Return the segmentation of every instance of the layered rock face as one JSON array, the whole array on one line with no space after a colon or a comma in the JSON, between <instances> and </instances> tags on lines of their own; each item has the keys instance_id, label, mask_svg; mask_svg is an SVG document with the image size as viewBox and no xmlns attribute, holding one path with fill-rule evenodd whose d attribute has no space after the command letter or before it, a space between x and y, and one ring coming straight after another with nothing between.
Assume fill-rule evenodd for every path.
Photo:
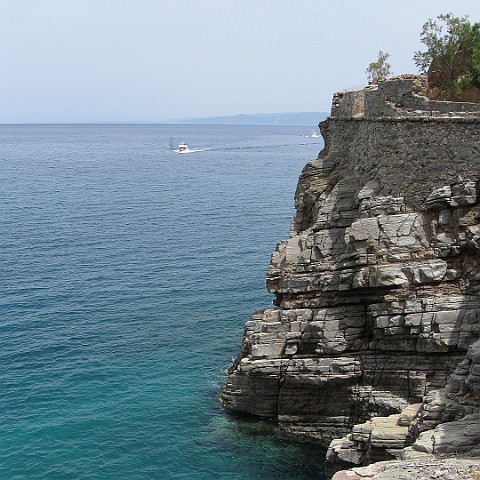
<instances>
[{"instance_id":1,"label":"layered rock face","mask_svg":"<svg viewBox=\"0 0 480 480\"><path fill-rule=\"evenodd\" d=\"M246 324L242 351L232 367L220 400L227 409L276 419L284 430L327 447L332 440L337 439L328 451L331 472L348 465L359 465L398 455L401 449L413 443L423 430L434 428L440 423L480 413L478 349L471 348L480 335L480 104L430 101L418 94L422 84L414 77L385 81L376 87L335 95L330 117L320 125L326 146L317 159L309 163L301 174L295 198L296 210L289 239L281 242L272 257L267 277L267 287L275 296L274 307L255 313ZM390 431L391 435L373 444L371 431Z\"/></svg>"}]
</instances>

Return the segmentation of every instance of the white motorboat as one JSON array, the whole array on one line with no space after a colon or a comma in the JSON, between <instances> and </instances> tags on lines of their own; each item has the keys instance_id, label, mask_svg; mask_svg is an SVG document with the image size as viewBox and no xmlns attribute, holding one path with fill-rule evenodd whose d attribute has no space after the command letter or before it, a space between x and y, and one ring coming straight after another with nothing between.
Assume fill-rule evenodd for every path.
<instances>
[{"instance_id":1,"label":"white motorboat","mask_svg":"<svg viewBox=\"0 0 480 480\"><path fill-rule=\"evenodd\" d=\"M188 145L184 142L183 142L178 145L177 153L188 153L191 151Z\"/></svg>"}]
</instances>

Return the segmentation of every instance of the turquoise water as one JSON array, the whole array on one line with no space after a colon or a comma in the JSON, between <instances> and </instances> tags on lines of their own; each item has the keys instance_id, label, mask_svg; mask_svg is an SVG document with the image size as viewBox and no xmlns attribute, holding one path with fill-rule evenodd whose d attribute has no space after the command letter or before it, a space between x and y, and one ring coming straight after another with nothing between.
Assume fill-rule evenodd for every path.
<instances>
[{"instance_id":1,"label":"turquoise water","mask_svg":"<svg viewBox=\"0 0 480 480\"><path fill-rule=\"evenodd\" d=\"M232 418L219 407L218 394L228 365L239 350L243 326L253 310L270 305L272 299L263 286L269 258L278 241L288 236L296 182L303 165L318 154L321 140L302 137L308 127L238 127L130 125L82 125L4 126L0 126L0 363L0 479L246 479L307 479L322 478L322 453L309 447L289 445L265 424ZM170 147L184 141L203 151L179 156Z\"/></svg>"}]
</instances>

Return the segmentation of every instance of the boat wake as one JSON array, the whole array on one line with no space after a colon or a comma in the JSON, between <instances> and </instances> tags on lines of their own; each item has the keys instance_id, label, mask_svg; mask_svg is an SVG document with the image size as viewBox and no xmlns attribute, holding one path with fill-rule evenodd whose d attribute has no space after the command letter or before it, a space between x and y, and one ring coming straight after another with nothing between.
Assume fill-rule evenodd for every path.
<instances>
[{"instance_id":1,"label":"boat wake","mask_svg":"<svg viewBox=\"0 0 480 480\"><path fill-rule=\"evenodd\" d=\"M323 144L321 142L317 142L297 143L298 142L293 143L270 145L260 145L236 146L228 145L206 148L196 148L192 149L185 141L181 143L175 148L171 139L170 143L170 147L172 152L180 154L186 154L203 152L208 151L222 151L245 150L249 150L256 151L254 150L274 149L288 147L295 147L301 145Z\"/></svg>"},{"instance_id":2,"label":"boat wake","mask_svg":"<svg viewBox=\"0 0 480 480\"><path fill-rule=\"evenodd\" d=\"M307 146L319 144L320 146L323 142L306 142L304 143L291 143L285 144L263 145L236 146L229 146L219 147L207 149L207 150L216 151L243 150L253 150L278 149L286 147Z\"/></svg>"},{"instance_id":3,"label":"boat wake","mask_svg":"<svg viewBox=\"0 0 480 480\"><path fill-rule=\"evenodd\" d=\"M175 149L174 148L173 152L181 154L185 154L201 152L209 150L210 149L189 149L191 148L185 150Z\"/></svg>"}]
</instances>

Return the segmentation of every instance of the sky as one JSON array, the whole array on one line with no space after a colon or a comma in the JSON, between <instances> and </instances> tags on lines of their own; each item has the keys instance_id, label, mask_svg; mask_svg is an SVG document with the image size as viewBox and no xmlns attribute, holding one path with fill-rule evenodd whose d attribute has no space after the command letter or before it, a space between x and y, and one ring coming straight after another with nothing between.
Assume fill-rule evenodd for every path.
<instances>
[{"instance_id":1,"label":"sky","mask_svg":"<svg viewBox=\"0 0 480 480\"><path fill-rule=\"evenodd\" d=\"M339 1L307 0L0 0L0 123L97 122L109 121L158 122L174 119L257 113L329 111L333 92L366 84L365 68L377 58L380 49L391 54L389 61L395 74L417 72L412 58L415 51L423 48L420 39L421 26L430 18L450 12L458 16L468 15L471 21L480 21L480 0L349 0Z\"/></svg>"}]
</instances>

